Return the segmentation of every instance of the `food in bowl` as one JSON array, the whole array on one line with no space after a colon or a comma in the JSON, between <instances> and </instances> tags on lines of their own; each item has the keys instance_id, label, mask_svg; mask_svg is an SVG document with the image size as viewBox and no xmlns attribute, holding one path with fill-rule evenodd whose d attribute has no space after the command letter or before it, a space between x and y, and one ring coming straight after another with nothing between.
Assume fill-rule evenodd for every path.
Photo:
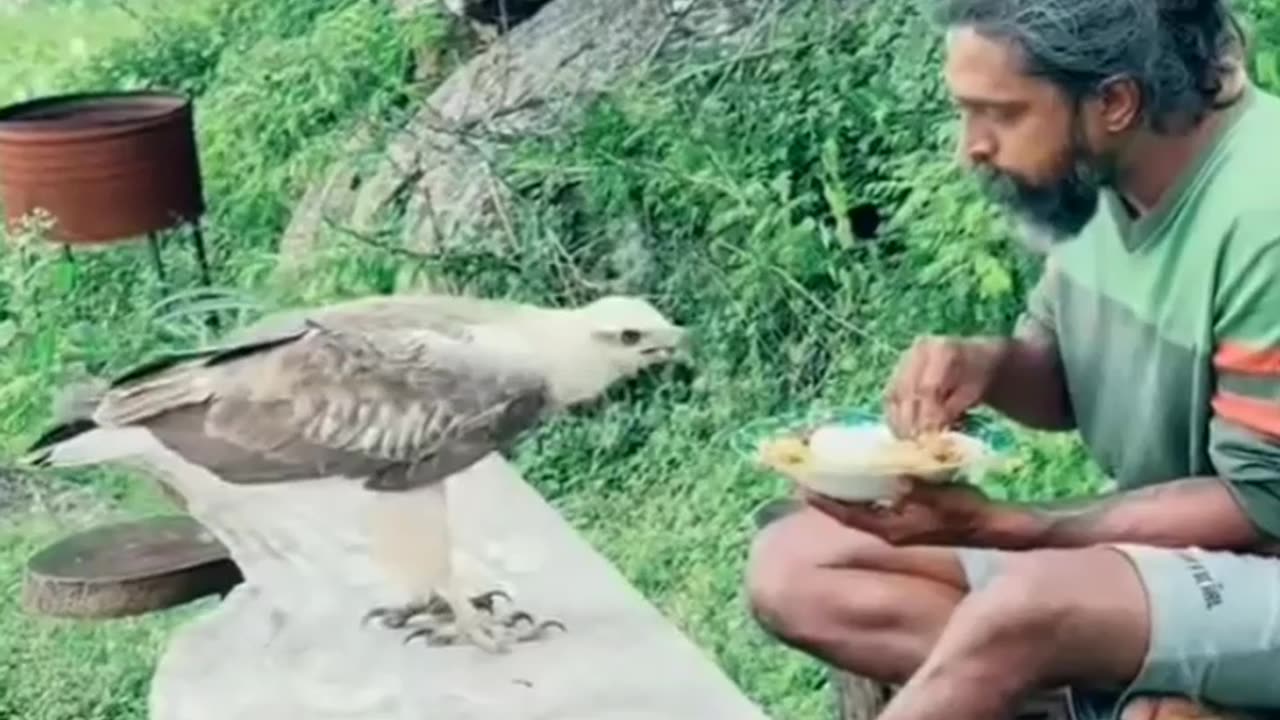
<instances>
[{"instance_id":1,"label":"food in bowl","mask_svg":"<svg viewBox=\"0 0 1280 720\"><path fill-rule=\"evenodd\" d=\"M982 441L959 432L949 431L909 439L897 438L883 425L850 426L833 424L819 427L810 432L785 434L765 441L759 448L760 463L815 492L848 501L887 501L893 503L909 490L913 481L948 482L986 458L990 452Z\"/></svg>"}]
</instances>

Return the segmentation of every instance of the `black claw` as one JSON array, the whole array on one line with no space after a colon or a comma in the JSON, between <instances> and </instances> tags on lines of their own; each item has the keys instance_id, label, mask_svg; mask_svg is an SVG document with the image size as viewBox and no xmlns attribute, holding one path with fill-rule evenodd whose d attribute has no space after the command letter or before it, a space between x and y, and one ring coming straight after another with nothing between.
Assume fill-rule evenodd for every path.
<instances>
[{"instance_id":1,"label":"black claw","mask_svg":"<svg viewBox=\"0 0 1280 720\"><path fill-rule=\"evenodd\" d=\"M499 590L492 590L471 598L470 602L477 609L492 614L494 610L493 599L500 597L510 602L511 598L506 592Z\"/></svg>"},{"instance_id":2,"label":"black claw","mask_svg":"<svg viewBox=\"0 0 1280 720\"><path fill-rule=\"evenodd\" d=\"M406 645L413 640L420 637L425 639L428 645L432 644L433 636L435 631L431 628L420 628L409 633L402 639L402 644Z\"/></svg>"},{"instance_id":3,"label":"black claw","mask_svg":"<svg viewBox=\"0 0 1280 720\"><path fill-rule=\"evenodd\" d=\"M365 614L362 618L361 625L365 626L372 620L380 618L385 627L399 627L403 625L403 620L397 621L394 616L400 615L402 611L389 608L374 608Z\"/></svg>"},{"instance_id":4,"label":"black claw","mask_svg":"<svg viewBox=\"0 0 1280 720\"><path fill-rule=\"evenodd\" d=\"M383 607L373 608L364 615L361 621L362 627L372 620L379 617L384 627L398 629L405 627L412 618L420 614L440 614L441 610L440 601L433 597L429 602L409 605L402 607Z\"/></svg>"},{"instance_id":5,"label":"black claw","mask_svg":"<svg viewBox=\"0 0 1280 720\"><path fill-rule=\"evenodd\" d=\"M522 620L526 621L531 625L535 624L534 618L529 613L522 611L516 611L504 620L504 624L508 627L512 627Z\"/></svg>"},{"instance_id":6,"label":"black claw","mask_svg":"<svg viewBox=\"0 0 1280 720\"><path fill-rule=\"evenodd\" d=\"M557 627L563 632L567 632L565 625L559 621L553 620L547 620L539 624L531 631L521 637L522 641L527 642L543 638L547 630L552 627Z\"/></svg>"},{"instance_id":7,"label":"black claw","mask_svg":"<svg viewBox=\"0 0 1280 720\"><path fill-rule=\"evenodd\" d=\"M567 628L562 622L555 620L548 620L541 623L538 627L537 634L540 635L546 630L551 627L557 627L563 632L567 632Z\"/></svg>"}]
</instances>

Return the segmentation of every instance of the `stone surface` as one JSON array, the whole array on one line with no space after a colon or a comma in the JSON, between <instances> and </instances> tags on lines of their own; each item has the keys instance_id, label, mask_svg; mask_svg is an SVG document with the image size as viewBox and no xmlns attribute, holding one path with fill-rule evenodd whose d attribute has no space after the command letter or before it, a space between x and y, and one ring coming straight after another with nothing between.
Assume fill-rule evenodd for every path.
<instances>
[{"instance_id":1,"label":"stone surface","mask_svg":"<svg viewBox=\"0 0 1280 720\"><path fill-rule=\"evenodd\" d=\"M551 632L545 640L517 645L505 655L492 655L471 646L439 647L402 643L403 632L359 620L372 603L389 598L368 558L362 511L368 496L356 483L320 480L290 487L222 487L186 472L191 511L227 545L246 577L215 611L179 629L159 664L152 686L151 720L335 720L590 719L594 720L761 719L765 717L712 662L649 604L500 458L492 457L449 481L449 508L459 564L473 589L499 587L509 592L517 606L541 618L555 618L567 625L567 632ZM251 531L241 519L270 515L277 520L269 532Z\"/></svg>"}]
</instances>

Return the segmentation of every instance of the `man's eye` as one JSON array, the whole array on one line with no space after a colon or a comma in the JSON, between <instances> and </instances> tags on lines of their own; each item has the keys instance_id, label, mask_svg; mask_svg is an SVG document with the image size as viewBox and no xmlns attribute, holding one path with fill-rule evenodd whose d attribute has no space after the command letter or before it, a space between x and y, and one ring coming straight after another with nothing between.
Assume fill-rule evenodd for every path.
<instances>
[{"instance_id":1,"label":"man's eye","mask_svg":"<svg viewBox=\"0 0 1280 720\"><path fill-rule=\"evenodd\" d=\"M1021 108L1013 106L994 106L989 109L989 117L994 122L1003 125L1010 125L1018 121L1022 117L1022 112Z\"/></svg>"}]
</instances>

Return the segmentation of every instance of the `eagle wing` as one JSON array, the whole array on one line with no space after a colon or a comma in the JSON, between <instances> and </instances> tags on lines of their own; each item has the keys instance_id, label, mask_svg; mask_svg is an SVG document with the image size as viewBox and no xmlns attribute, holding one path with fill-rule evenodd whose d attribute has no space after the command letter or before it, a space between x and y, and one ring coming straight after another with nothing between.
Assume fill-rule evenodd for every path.
<instances>
[{"instance_id":1,"label":"eagle wing","mask_svg":"<svg viewBox=\"0 0 1280 720\"><path fill-rule=\"evenodd\" d=\"M403 489L443 478L493 452L503 450L540 417L547 403L546 379L507 344L482 341L474 331L456 323L404 322L364 323L374 329L362 331L359 317L315 315L295 324L255 333L233 345L163 358L117 378L97 407L93 420L101 426L146 425L164 444L230 482L266 482L334 475L364 478L371 489Z\"/></svg>"}]
</instances>

